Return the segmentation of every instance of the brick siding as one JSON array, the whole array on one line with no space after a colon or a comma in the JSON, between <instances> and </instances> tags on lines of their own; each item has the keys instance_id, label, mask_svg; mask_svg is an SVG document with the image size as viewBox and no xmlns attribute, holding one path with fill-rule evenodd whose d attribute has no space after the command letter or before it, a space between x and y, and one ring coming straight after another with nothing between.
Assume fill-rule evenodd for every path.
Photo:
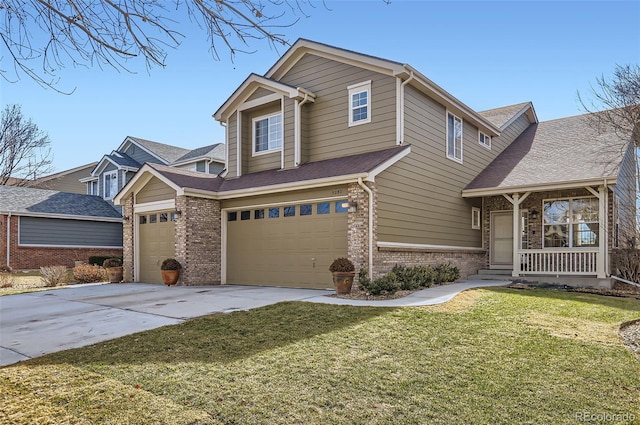
<instances>
[{"instance_id":1,"label":"brick siding","mask_svg":"<svg viewBox=\"0 0 640 425\"><path fill-rule=\"evenodd\" d=\"M38 269L43 266L55 266L62 265L70 268L74 267L76 261L88 262L90 256L119 256L123 255L123 249L81 248L37 247L23 247L18 245L18 225L19 217L12 215L10 226L10 254L9 265L15 270ZM7 251L6 247L7 229L7 215L3 215L0 224L1 228L0 235L0 265L6 265L7 261Z\"/></svg>"}]
</instances>

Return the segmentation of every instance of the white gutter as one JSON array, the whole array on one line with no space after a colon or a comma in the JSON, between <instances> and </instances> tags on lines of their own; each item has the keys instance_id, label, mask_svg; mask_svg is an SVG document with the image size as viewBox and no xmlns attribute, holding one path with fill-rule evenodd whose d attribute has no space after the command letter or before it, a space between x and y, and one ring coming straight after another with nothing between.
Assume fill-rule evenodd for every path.
<instances>
[{"instance_id":1,"label":"white gutter","mask_svg":"<svg viewBox=\"0 0 640 425\"><path fill-rule=\"evenodd\" d=\"M371 279L373 279L373 214L373 196L372 192L364 183L361 176L360 178L359 176L358 181L359 186L368 193L368 216L369 214L368 221L368 274Z\"/></svg>"},{"instance_id":2,"label":"white gutter","mask_svg":"<svg viewBox=\"0 0 640 425\"><path fill-rule=\"evenodd\" d=\"M302 106L310 101L309 94L305 92L302 101L295 100L294 134L294 166L297 167L301 164L301 120Z\"/></svg>"},{"instance_id":3,"label":"white gutter","mask_svg":"<svg viewBox=\"0 0 640 425\"><path fill-rule=\"evenodd\" d=\"M7 243L6 250L6 263L7 267L10 267L10 244L11 224L10 226L11 220L11 216L12 216L11 212L8 212L7 221L7 226L6 233L7 231L6 242Z\"/></svg>"},{"instance_id":4,"label":"white gutter","mask_svg":"<svg viewBox=\"0 0 640 425\"><path fill-rule=\"evenodd\" d=\"M405 89L406 85L414 79L414 72L411 70L409 78L401 83L400 98L400 120L399 124L400 128L399 140L397 140L397 145L400 145L404 143L405 129Z\"/></svg>"}]
</instances>

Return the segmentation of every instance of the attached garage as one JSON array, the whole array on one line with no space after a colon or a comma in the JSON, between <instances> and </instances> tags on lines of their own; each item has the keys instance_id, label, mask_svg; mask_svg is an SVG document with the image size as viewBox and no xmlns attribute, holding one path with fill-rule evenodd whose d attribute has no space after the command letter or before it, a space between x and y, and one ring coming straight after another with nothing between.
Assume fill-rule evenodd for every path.
<instances>
[{"instance_id":1,"label":"attached garage","mask_svg":"<svg viewBox=\"0 0 640 425\"><path fill-rule=\"evenodd\" d=\"M232 284L243 284L325 289L333 286L328 268L333 259L347 256L347 209L343 206L345 199L273 205L226 211L227 239L227 271L226 282Z\"/></svg>"},{"instance_id":2,"label":"attached garage","mask_svg":"<svg viewBox=\"0 0 640 425\"><path fill-rule=\"evenodd\" d=\"M175 258L175 211L155 211L137 215L139 242L139 276L138 281L148 283L162 283L160 267L165 258Z\"/></svg>"}]
</instances>

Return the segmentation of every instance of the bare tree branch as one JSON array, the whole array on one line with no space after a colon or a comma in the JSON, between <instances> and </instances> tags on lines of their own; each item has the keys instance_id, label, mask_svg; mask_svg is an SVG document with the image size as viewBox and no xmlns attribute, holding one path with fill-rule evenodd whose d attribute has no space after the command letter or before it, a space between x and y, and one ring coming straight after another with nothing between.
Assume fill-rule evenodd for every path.
<instances>
[{"instance_id":1,"label":"bare tree branch","mask_svg":"<svg viewBox=\"0 0 640 425\"><path fill-rule=\"evenodd\" d=\"M179 29L190 23L196 23L199 28L207 32L211 54L215 60L220 60L218 46L222 45L231 55L231 60L238 53L251 53L250 42L257 40L267 40L273 48L288 44L288 39L277 31L295 24L299 15L306 16L305 7L313 7L312 0L176 0L163 2L152 0L0 0L0 38L4 47L3 52L13 64L13 69L0 69L0 73L6 81L15 82L25 75L43 86L59 91L57 72L67 66L106 66L130 72L134 69L136 61L143 60L147 68L165 65L167 49L177 48L185 36Z\"/></svg>"},{"instance_id":2,"label":"bare tree branch","mask_svg":"<svg viewBox=\"0 0 640 425\"><path fill-rule=\"evenodd\" d=\"M2 112L0 123L0 185L29 186L32 180L52 172L52 158L49 146L50 141L47 135L40 130L30 119L25 120L22 114L20 106L16 105L8 105Z\"/></svg>"}]
</instances>

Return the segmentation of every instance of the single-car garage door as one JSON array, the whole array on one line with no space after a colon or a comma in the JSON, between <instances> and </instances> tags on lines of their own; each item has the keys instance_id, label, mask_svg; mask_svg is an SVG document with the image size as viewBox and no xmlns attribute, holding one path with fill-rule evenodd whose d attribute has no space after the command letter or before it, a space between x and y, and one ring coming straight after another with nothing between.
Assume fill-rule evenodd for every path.
<instances>
[{"instance_id":1,"label":"single-car garage door","mask_svg":"<svg viewBox=\"0 0 640 425\"><path fill-rule=\"evenodd\" d=\"M334 258L347 256L347 213L342 204L347 201L332 201L239 210L227 213L227 283L312 288L332 288L332 279L328 268Z\"/></svg>"},{"instance_id":2,"label":"single-car garage door","mask_svg":"<svg viewBox=\"0 0 640 425\"><path fill-rule=\"evenodd\" d=\"M142 214L138 215L139 253L139 272L138 281L148 283L162 283L160 268L161 263L167 258L175 258L175 212L167 211L161 211Z\"/></svg>"}]
</instances>

